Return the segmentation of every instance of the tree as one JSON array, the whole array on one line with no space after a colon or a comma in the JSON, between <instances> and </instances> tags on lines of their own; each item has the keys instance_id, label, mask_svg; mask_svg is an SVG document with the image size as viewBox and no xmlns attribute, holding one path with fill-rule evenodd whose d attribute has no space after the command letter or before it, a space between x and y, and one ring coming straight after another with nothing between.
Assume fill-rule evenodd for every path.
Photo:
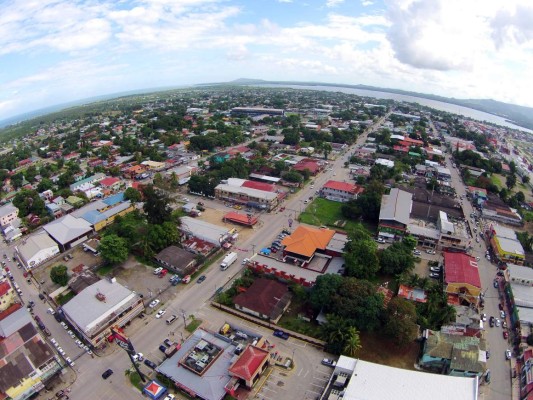
<instances>
[{"instance_id":1,"label":"tree","mask_svg":"<svg viewBox=\"0 0 533 400\"><path fill-rule=\"evenodd\" d=\"M43 178L39 184L37 186L37 191L40 193L53 188L53 182L48 178Z\"/></svg>"},{"instance_id":2,"label":"tree","mask_svg":"<svg viewBox=\"0 0 533 400\"><path fill-rule=\"evenodd\" d=\"M331 304L331 297L335 294L342 283L343 279L340 275L336 274L325 274L323 275L319 275L316 279L315 285L313 287L310 294L310 300L311 304L314 308L318 310Z\"/></svg>"},{"instance_id":3,"label":"tree","mask_svg":"<svg viewBox=\"0 0 533 400\"><path fill-rule=\"evenodd\" d=\"M527 175L524 175L522 178L522 183L525 184L529 183L530 179L531 178Z\"/></svg>"},{"instance_id":4,"label":"tree","mask_svg":"<svg viewBox=\"0 0 533 400\"><path fill-rule=\"evenodd\" d=\"M136 189L132 187L130 187L125 190L124 194L124 198L131 201L132 203L136 203L141 201L142 200L141 193Z\"/></svg>"},{"instance_id":5,"label":"tree","mask_svg":"<svg viewBox=\"0 0 533 400\"><path fill-rule=\"evenodd\" d=\"M169 197L162 191L156 188L152 185L148 185L143 191L145 198L144 206L143 208L147 216L148 222L152 224L162 224L163 222L171 220L171 210Z\"/></svg>"},{"instance_id":6,"label":"tree","mask_svg":"<svg viewBox=\"0 0 533 400\"><path fill-rule=\"evenodd\" d=\"M393 275L401 274L405 272L413 271L415 259L412 252L413 248L410 243L402 242L394 242L392 245L380 252L380 264L382 273Z\"/></svg>"},{"instance_id":7,"label":"tree","mask_svg":"<svg viewBox=\"0 0 533 400\"><path fill-rule=\"evenodd\" d=\"M108 234L103 237L100 242L98 249L105 261L110 264L116 264L124 262L127 259L129 252L128 246L126 240L120 237L115 234Z\"/></svg>"},{"instance_id":8,"label":"tree","mask_svg":"<svg viewBox=\"0 0 533 400\"><path fill-rule=\"evenodd\" d=\"M368 279L373 278L379 269L379 260L377 254L377 245L362 225L360 225L356 228L348 233L348 241L345 246L346 275L364 279Z\"/></svg>"},{"instance_id":9,"label":"tree","mask_svg":"<svg viewBox=\"0 0 533 400\"><path fill-rule=\"evenodd\" d=\"M511 174L507 176L506 181L506 185L509 190L510 190L516 185L517 181L516 175L515 174Z\"/></svg>"},{"instance_id":10,"label":"tree","mask_svg":"<svg viewBox=\"0 0 533 400\"><path fill-rule=\"evenodd\" d=\"M66 286L68 282L69 279L67 266L63 265L59 265L52 267L52 268L50 272L50 277L52 281L53 282L61 286Z\"/></svg>"},{"instance_id":11,"label":"tree","mask_svg":"<svg viewBox=\"0 0 533 400\"><path fill-rule=\"evenodd\" d=\"M350 326L349 322L345 319L334 314L326 314L327 321L321 328L321 336L327 343L325 347L326 350L334 354L341 354L344 348L345 342L345 333L349 330Z\"/></svg>"},{"instance_id":12,"label":"tree","mask_svg":"<svg viewBox=\"0 0 533 400\"><path fill-rule=\"evenodd\" d=\"M412 342L416 337L418 328L416 323L417 315L415 306L408 300L399 297L395 297L388 303L386 314L386 321L384 329L386 334L392 338L398 346L404 346Z\"/></svg>"},{"instance_id":13,"label":"tree","mask_svg":"<svg viewBox=\"0 0 533 400\"><path fill-rule=\"evenodd\" d=\"M18 192L13 200L13 205L19 209L19 217L24 217L31 213L33 213L42 216L46 213L45 204L43 200L35 190L22 189Z\"/></svg>"},{"instance_id":14,"label":"tree","mask_svg":"<svg viewBox=\"0 0 533 400\"><path fill-rule=\"evenodd\" d=\"M361 347L360 336L359 338L359 333L355 327L349 327L346 332L345 337L343 349L343 354L344 354L350 357L355 357Z\"/></svg>"}]
</instances>

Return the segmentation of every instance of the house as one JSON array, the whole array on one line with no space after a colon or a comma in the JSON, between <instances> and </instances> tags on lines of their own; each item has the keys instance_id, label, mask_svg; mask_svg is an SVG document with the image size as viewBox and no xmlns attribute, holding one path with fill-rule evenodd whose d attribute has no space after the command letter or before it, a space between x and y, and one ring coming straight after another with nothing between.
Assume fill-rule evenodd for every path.
<instances>
[{"instance_id":1,"label":"house","mask_svg":"<svg viewBox=\"0 0 533 400\"><path fill-rule=\"evenodd\" d=\"M74 192L78 190L81 190L81 188L87 185L93 185L98 182L104 179L107 176L103 173L98 173L84 179L82 179L70 185L70 189L73 193Z\"/></svg>"},{"instance_id":2,"label":"house","mask_svg":"<svg viewBox=\"0 0 533 400\"><path fill-rule=\"evenodd\" d=\"M272 279L258 278L253 283L245 292L241 293L234 298L235 308L241 311L255 316L259 318L266 319L276 323L290 304L291 295L286 284L277 281Z\"/></svg>"},{"instance_id":3,"label":"house","mask_svg":"<svg viewBox=\"0 0 533 400\"><path fill-rule=\"evenodd\" d=\"M76 218L71 215L66 215L43 226L43 228L58 244L61 251L65 251L78 244L88 239L88 236L93 230L90 224L82 218Z\"/></svg>"},{"instance_id":4,"label":"house","mask_svg":"<svg viewBox=\"0 0 533 400\"><path fill-rule=\"evenodd\" d=\"M471 378L431 374L425 372L392 367L380 364L365 361L341 355L322 394L321 399L364 400L387 400L396 399L400 400L415 399L450 400L450 399L473 400L478 400L478 381L477 377Z\"/></svg>"},{"instance_id":5,"label":"house","mask_svg":"<svg viewBox=\"0 0 533 400\"><path fill-rule=\"evenodd\" d=\"M327 181L320 191L320 196L325 198L329 200L340 202L347 202L351 200L357 199L358 195L364 191L364 188L358 185L345 182L343 182L332 180Z\"/></svg>"},{"instance_id":6,"label":"house","mask_svg":"<svg viewBox=\"0 0 533 400\"><path fill-rule=\"evenodd\" d=\"M14 288L7 279L2 279L4 280L0 280L0 313L1 313L10 307L18 300L18 296L15 292Z\"/></svg>"},{"instance_id":7,"label":"house","mask_svg":"<svg viewBox=\"0 0 533 400\"><path fill-rule=\"evenodd\" d=\"M314 256L316 252L320 252L325 253L327 247L335 234L335 231L327 228L317 228L301 225L299 225L292 233L284 238L281 243L283 247L283 255L292 259L303 266L309 263Z\"/></svg>"},{"instance_id":8,"label":"house","mask_svg":"<svg viewBox=\"0 0 533 400\"><path fill-rule=\"evenodd\" d=\"M60 253L57 243L45 232L41 230L41 232L28 237L20 244L15 247L15 251L19 259L27 270L35 268Z\"/></svg>"},{"instance_id":9,"label":"house","mask_svg":"<svg viewBox=\"0 0 533 400\"><path fill-rule=\"evenodd\" d=\"M165 268L182 276L193 274L196 269L196 255L190 252L175 246L169 246L154 256L156 261Z\"/></svg>"},{"instance_id":10,"label":"house","mask_svg":"<svg viewBox=\"0 0 533 400\"><path fill-rule=\"evenodd\" d=\"M111 328L116 326L123 327L142 312L145 308L141 296L116 282L115 278L100 280L84 289L62 307L66 319L75 329L82 338L93 346L97 347L103 344L111 333Z\"/></svg>"},{"instance_id":11,"label":"house","mask_svg":"<svg viewBox=\"0 0 533 400\"><path fill-rule=\"evenodd\" d=\"M18 218L18 212L19 212L18 208L13 205L12 202L0 207L0 226L6 226L10 224L10 223Z\"/></svg>"},{"instance_id":12,"label":"house","mask_svg":"<svg viewBox=\"0 0 533 400\"><path fill-rule=\"evenodd\" d=\"M412 194L396 188L392 188L389 195L382 195L378 229L379 231L379 236L391 240L400 240L406 234L410 219L410 215L412 208Z\"/></svg>"},{"instance_id":13,"label":"house","mask_svg":"<svg viewBox=\"0 0 533 400\"><path fill-rule=\"evenodd\" d=\"M306 158L304 158L296 163L296 164L292 166L292 169L298 171L302 172L306 170L310 171L309 172L312 176L316 176L318 173L322 168L320 164L317 160Z\"/></svg>"},{"instance_id":14,"label":"house","mask_svg":"<svg viewBox=\"0 0 533 400\"><path fill-rule=\"evenodd\" d=\"M73 207L80 207L84 202L82 198L75 196L68 196L66 200L65 199L66 203Z\"/></svg>"},{"instance_id":15,"label":"house","mask_svg":"<svg viewBox=\"0 0 533 400\"><path fill-rule=\"evenodd\" d=\"M444 251L444 288L449 300L456 304L470 305L471 304L477 305L481 291L481 284L477 262L475 258L465 253L450 252Z\"/></svg>"},{"instance_id":16,"label":"house","mask_svg":"<svg viewBox=\"0 0 533 400\"><path fill-rule=\"evenodd\" d=\"M119 190L123 183L119 178L113 177L107 177L99 182L99 185L102 189L107 190L115 191Z\"/></svg>"},{"instance_id":17,"label":"house","mask_svg":"<svg viewBox=\"0 0 533 400\"><path fill-rule=\"evenodd\" d=\"M470 336L452 335L436 331L426 330L424 334L425 340L419 362L420 368L437 373L459 377L482 377L487 369L487 363L486 352L487 348L485 339Z\"/></svg>"},{"instance_id":18,"label":"house","mask_svg":"<svg viewBox=\"0 0 533 400\"><path fill-rule=\"evenodd\" d=\"M19 303L14 303L0 314L0 399L24 399L35 398L40 390L44 389L60 372L62 368L55 353L37 329L28 310Z\"/></svg>"}]
</instances>

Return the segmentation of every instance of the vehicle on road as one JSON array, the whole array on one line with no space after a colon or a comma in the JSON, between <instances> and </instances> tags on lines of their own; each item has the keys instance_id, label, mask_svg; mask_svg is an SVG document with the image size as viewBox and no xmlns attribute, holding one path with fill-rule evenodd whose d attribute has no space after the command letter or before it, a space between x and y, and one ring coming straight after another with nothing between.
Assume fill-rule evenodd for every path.
<instances>
[{"instance_id":1,"label":"vehicle on road","mask_svg":"<svg viewBox=\"0 0 533 400\"><path fill-rule=\"evenodd\" d=\"M505 311L501 310L500 313L500 317L503 319L505 319L506 315Z\"/></svg>"},{"instance_id":2,"label":"vehicle on road","mask_svg":"<svg viewBox=\"0 0 533 400\"><path fill-rule=\"evenodd\" d=\"M496 280L494 280L493 283L494 288L498 288L499 284L498 286L498 281Z\"/></svg>"},{"instance_id":3,"label":"vehicle on road","mask_svg":"<svg viewBox=\"0 0 533 400\"><path fill-rule=\"evenodd\" d=\"M206 278L206 276L204 275L202 275L198 278L197 283L199 284L203 282Z\"/></svg>"},{"instance_id":4,"label":"vehicle on road","mask_svg":"<svg viewBox=\"0 0 533 400\"><path fill-rule=\"evenodd\" d=\"M156 268L153 272L154 275L159 275L163 269L162 267L157 267L159 268Z\"/></svg>"},{"instance_id":5,"label":"vehicle on road","mask_svg":"<svg viewBox=\"0 0 533 400\"><path fill-rule=\"evenodd\" d=\"M103 380L104 379L108 379L113 373L113 370L111 369L106 370L102 375Z\"/></svg>"},{"instance_id":6,"label":"vehicle on road","mask_svg":"<svg viewBox=\"0 0 533 400\"><path fill-rule=\"evenodd\" d=\"M429 249L427 249L426 252L427 254L431 254L432 255L436 254L435 250Z\"/></svg>"},{"instance_id":7,"label":"vehicle on road","mask_svg":"<svg viewBox=\"0 0 533 400\"><path fill-rule=\"evenodd\" d=\"M165 353L167 349L168 348L164 345L161 345L158 347L161 352Z\"/></svg>"},{"instance_id":8,"label":"vehicle on road","mask_svg":"<svg viewBox=\"0 0 533 400\"><path fill-rule=\"evenodd\" d=\"M490 383L491 373L490 375L490 370L487 370L485 374L485 381L488 383Z\"/></svg>"},{"instance_id":9,"label":"vehicle on road","mask_svg":"<svg viewBox=\"0 0 533 400\"><path fill-rule=\"evenodd\" d=\"M500 319L496 318L495 321L495 325L496 327L500 327L501 323Z\"/></svg>"},{"instance_id":10,"label":"vehicle on road","mask_svg":"<svg viewBox=\"0 0 533 400\"><path fill-rule=\"evenodd\" d=\"M503 332L503 338L507 340L509 336L508 332L505 330Z\"/></svg>"},{"instance_id":11,"label":"vehicle on road","mask_svg":"<svg viewBox=\"0 0 533 400\"><path fill-rule=\"evenodd\" d=\"M177 318L177 316L176 315L172 315L171 317L166 320L166 324L169 325L173 323Z\"/></svg>"},{"instance_id":12,"label":"vehicle on road","mask_svg":"<svg viewBox=\"0 0 533 400\"><path fill-rule=\"evenodd\" d=\"M286 340L290 337L289 333L286 332L282 330L276 329L275 331L274 329L273 335L279 338Z\"/></svg>"},{"instance_id":13,"label":"vehicle on road","mask_svg":"<svg viewBox=\"0 0 533 400\"><path fill-rule=\"evenodd\" d=\"M243 262L240 264L245 265L250 261L248 258L244 258L242 261Z\"/></svg>"},{"instance_id":14,"label":"vehicle on road","mask_svg":"<svg viewBox=\"0 0 533 400\"><path fill-rule=\"evenodd\" d=\"M506 360L510 360L512 356L512 354L510 350L508 349L506 350L505 351L505 356Z\"/></svg>"},{"instance_id":15,"label":"vehicle on road","mask_svg":"<svg viewBox=\"0 0 533 400\"><path fill-rule=\"evenodd\" d=\"M331 367L335 367L336 365L336 361L327 358L323 358L325 359L322 359L321 364L324 365Z\"/></svg>"},{"instance_id":16,"label":"vehicle on road","mask_svg":"<svg viewBox=\"0 0 533 400\"><path fill-rule=\"evenodd\" d=\"M490 327L494 327L495 319L492 315L489 320L489 323Z\"/></svg>"},{"instance_id":17,"label":"vehicle on road","mask_svg":"<svg viewBox=\"0 0 533 400\"><path fill-rule=\"evenodd\" d=\"M220 269L222 270L226 270L236 261L238 257L237 253L233 252L230 252L225 256L220 265Z\"/></svg>"},{"instance_id":18,"label":"vehicle on road","mask_svg":"<svg viewBox=\"0 0 533 400\"><path fill-rule=\"evenodd\" d=\"M172 341L171 340L167 338L168 339L165 339L163 343L164 343L165 346L170 347L172 345Z\"/></svg>"},{"instance_id":19,"label":"vehicle on road","mask_svg":"<svg viewBox=\"0 0 533 400\"><path fill-rule=\"evenodd\" d=\"M143 353L138 353L132 356L132 357L135 362L139 361L140 362L144 360L144 356Z\"/></svg>"},{"instance_id":20,"label":"vehicle on road","mask_svg":"<svg viewBox=\"0 0 533 400\"><path fill-rule=\"evenodd\" d=\"M487 321L487 315L484 313L482 313L481 316L481 320L485 322Z\"/></svg>"},{"instance_id":21,"label":"vehicle on road","mask_svg":"<svg viewBox=\"0 0 533 400\"><path fill-rule=\"evenodd\" d=\"M153 301L149 303L149 307L151 308L155 308L160 302L160 300L158 299L154 299Z\"/></svg>"},{"instance_id":22,"label":"vehicle on road","mask_svg":"<svg viewBox=\"0 0 533 400\"><path fill-rule=\"evenodd\" d=\"M155 317L158 319L162 317L166 312L166 310L164 309L162 309L158 311Z\"/></svg>"}]
</instances>

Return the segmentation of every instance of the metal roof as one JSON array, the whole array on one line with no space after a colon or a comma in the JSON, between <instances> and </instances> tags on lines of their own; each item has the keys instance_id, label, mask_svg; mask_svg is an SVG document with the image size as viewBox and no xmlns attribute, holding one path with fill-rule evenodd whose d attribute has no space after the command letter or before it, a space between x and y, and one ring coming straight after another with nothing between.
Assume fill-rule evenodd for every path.
<instances>
[{"instance_id":1,"label":"metal roof","mask_svg":"<svg viewBox=\"0 0 533 400\"><path fill-rule=\"evenodd\" d=\"M86 220L80 218L76 218L69 214L63 217L49 223L42 227L55 241L63 245L79 237L89 233L93 230L91 226Z\"/></svg>"},{"instance_id":2,"label":"metal roof","mask_svg":"<svg viewBox=\"0 0 533 400\"><path fill-rule=\"evenodd\" d=\"M18 254L20 254L25 261L29 260L40 251L49 249L54 247L57 248L57 243L45 232L41 231L39 233L26 238L24 242L16 247Z\"/></svg>"},{"instance_id":3,"label":"metal roof","mask_svg":"<svg viewBox=\"0 0 533 400\"><path fill-rule=\"evenodd\" d=\"M382 198L379 220L392 220L400 222L408 226L409 223L409 219L412 203L412 194L393 187L389 195L383 195Z\"/></svg>"}]
</instances>

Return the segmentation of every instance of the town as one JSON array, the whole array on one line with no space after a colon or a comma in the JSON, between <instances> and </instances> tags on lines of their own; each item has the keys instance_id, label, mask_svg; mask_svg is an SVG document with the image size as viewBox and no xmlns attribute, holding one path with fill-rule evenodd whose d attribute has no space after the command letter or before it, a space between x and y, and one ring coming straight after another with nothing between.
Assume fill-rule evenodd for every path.
<instances>
[{"instance_id":1,"label":"town","mask_svg":"<svg viewBox=\"0 0 533 400\"><path fill-rule=\"evenodd\" d=\"M315 90L223 86L182 89L101 101L47 115L0 130L1 230L2 279L0 283L0 395L2 399L179 399L391 399L396 397L444 399L533 399L533 241L532 142L530 134L410 103Z\"/></svg>"}]
</instances>

